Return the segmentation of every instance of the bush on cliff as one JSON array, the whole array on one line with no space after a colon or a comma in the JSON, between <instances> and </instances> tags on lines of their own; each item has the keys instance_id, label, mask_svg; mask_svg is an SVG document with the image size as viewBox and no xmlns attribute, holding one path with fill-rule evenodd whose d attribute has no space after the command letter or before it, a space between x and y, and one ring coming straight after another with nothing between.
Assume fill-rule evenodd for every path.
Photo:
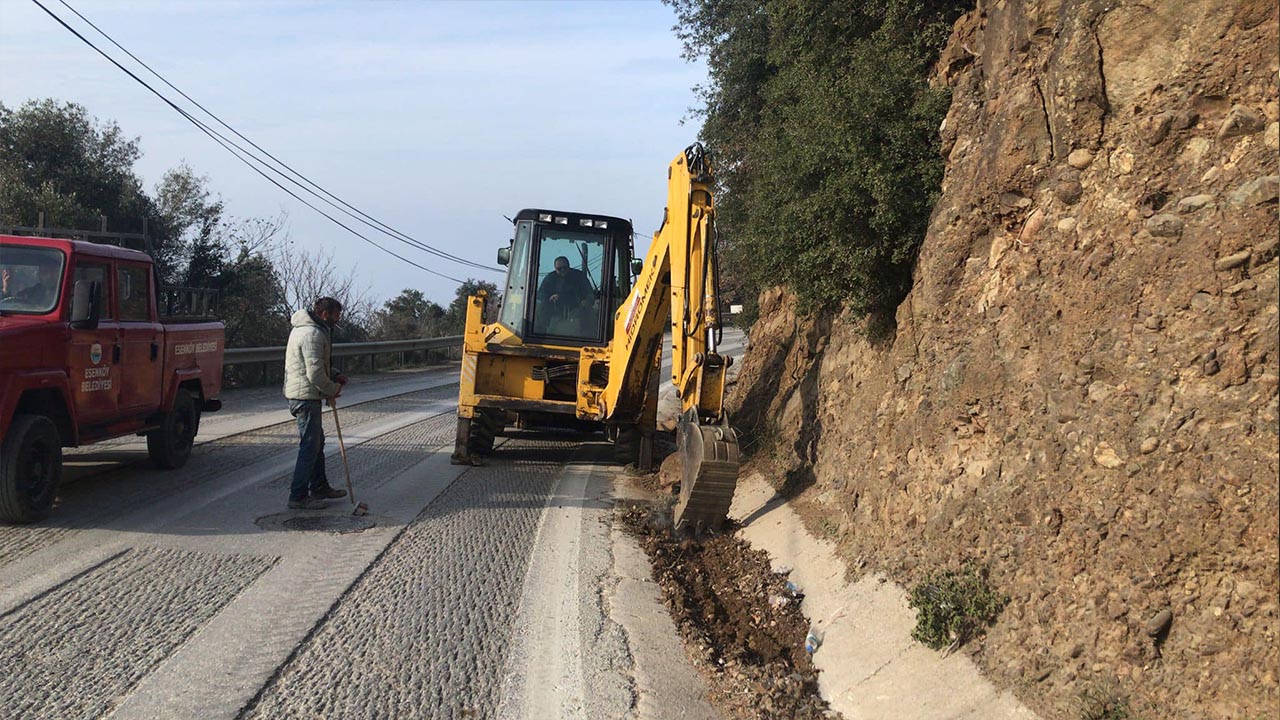
<instances>
[{"instance_id":1,"label":"bush on cliff","mask_svg":"<svg viewBox=\"0 0 1280 720\"><path fill-rule=\"evenodd\" d=\"M710 81L697 89L704 105L693 112L704 121L700 136L714 154L720 187L718 217L720 237L725 239L727 291L754 312L754 298L762 288L778 284L788 285L809 308L851 303L856 311L889 317L910 288L912 267L940 187L943 167L937 130L949 106L949 93L928 86L928 74L956 19L969 3L849 0L668 0L678 15L677 31L689 59L706 57Z\"/></svg>"}]
</instances>

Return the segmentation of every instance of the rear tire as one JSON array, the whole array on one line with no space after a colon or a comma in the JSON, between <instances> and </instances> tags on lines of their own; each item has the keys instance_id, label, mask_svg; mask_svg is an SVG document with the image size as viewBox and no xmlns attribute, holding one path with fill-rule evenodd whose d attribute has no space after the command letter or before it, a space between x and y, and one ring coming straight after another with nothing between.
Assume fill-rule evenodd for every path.
<instances>
[{"instance_id":1,"label":"rear tire","mask_svg":"<svg viewBox=\"0 0 1280 720\"><path fill-rule=\"evenodd\" d=\"M173 410L163 414L159 428L147 434L148 453L153 463L160 469L175 469L184 466L192 451L199 423L199 414L191 395L186 389L178 389Z\"/></svg>"},{"instance_id":2,"label":"rear tire","mask_svg":"<svg viewBox=\"0 0 1280 720\"><path fill-rule=\"evenodd\" d=\"M17 414L14 418L0 448L0 519L12 522L29 523L46 518L51 510L61 478L62 464L61 440L55 424L43 415Z\"/></svg>"}]
</instances>

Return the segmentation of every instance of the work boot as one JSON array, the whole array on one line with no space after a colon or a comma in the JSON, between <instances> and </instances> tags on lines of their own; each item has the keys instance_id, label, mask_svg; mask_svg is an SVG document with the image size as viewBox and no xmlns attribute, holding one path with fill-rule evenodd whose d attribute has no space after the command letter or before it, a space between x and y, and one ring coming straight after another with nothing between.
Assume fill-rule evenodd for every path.
<instances>
[{"instance_id":1,"label":"work boot","mask_svg":"<svg viewBox=\"0 0 1280 720\"><path fill-rule=\"evenodd\" d=\"M305 510L314 510L323 509L328 507L328 503L321 499L309 497L298 500L289 500L288 505L288 509Z\"/></svg>"},{"instance_id":2,"label":"work boot","mask_svg":"<svg viewBox=\"0 0 1280 720\"><path fill-rule=\"evenodd\" d=\"M347 491L342 489L338 489L331 487L325 487L320 489L311 491L311 498L328 499L335 499L347 496Z\"/></svg>"}]
</instances>

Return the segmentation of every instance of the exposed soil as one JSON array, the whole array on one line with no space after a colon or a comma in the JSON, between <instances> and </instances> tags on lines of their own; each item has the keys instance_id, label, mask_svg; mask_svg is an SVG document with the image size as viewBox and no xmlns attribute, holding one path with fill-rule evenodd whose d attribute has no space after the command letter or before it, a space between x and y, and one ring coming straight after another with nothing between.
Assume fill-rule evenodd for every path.
<instances>
[{"instance_id":1,"label":"exposed soil","mask_svg":"<svg viewBox=\"0 0 1280 720\"><path fill-rule=\"evenodd\" d=\"M771 570L766 552L754 549L730 533L697 540L675 536L668 511L634 506L623 514L626 526L637 536L653 564L655 578L694 663L707 677L712 701L728 717L745 720L804 719L840 717L818 696L817 671L804 647L809 625L799 608L803 597L793 597L786 587L786 577Z\"/></svg>"}]
</instances>

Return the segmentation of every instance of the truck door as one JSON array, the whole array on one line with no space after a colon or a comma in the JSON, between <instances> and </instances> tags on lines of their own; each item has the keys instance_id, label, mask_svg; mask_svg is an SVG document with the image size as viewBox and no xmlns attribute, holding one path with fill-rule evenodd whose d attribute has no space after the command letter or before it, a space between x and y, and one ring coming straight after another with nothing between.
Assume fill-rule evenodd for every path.
<instances>
[{"instance_id":1,"label":"truck door","mask_svg":"<svg viewBox=\"0 0 1280 720\"><path fill-rule=\"evenodd\" d=\"M76 258L73 273L73 288L75 282L90 281L99 283L100 320L96 329L71 329L67 366L70 372L70 382L78 422L83 428L113 420L117 410L119 347L119 334L111 287L112 274L110 262L89 258Z\"/></svg>"},{"instance_id":2,"label":"truck door","mask_svg":"<svg viewBox=\"0 0 1280 720\"><path fill-rule=\"evenodd\" d=\"M160 407L161 401L163 357L163 327L157 320L152 300L152 274L148 265L116 261L115 291L119 318L119 343L121 350L118 380L119 384L118 401L121 416L150 414Z\"/></svg>"}]
</instances>

